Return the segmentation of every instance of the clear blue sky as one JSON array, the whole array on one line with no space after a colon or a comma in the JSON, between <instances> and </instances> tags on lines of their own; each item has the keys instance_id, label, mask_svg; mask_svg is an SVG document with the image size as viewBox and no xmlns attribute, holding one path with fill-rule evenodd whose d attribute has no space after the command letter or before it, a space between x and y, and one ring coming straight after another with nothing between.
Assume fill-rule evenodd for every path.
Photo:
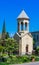
<instances>
[{"instance_id":1,"label":"clear blue sky","mask_svg":"<svg viewBox=\"0 0 39 65\"><path fill-rule=\"evenodd\" d=\"M16 19L22 10L24 9L26 13L27 13L30 18L30 31L39 31L39 0L0 0L0 34L2 30L2 27L4 19L5 19L6 25L6 30L10 33L15 33L17 30L17 20Z\"/></svg>"}]
</instances>

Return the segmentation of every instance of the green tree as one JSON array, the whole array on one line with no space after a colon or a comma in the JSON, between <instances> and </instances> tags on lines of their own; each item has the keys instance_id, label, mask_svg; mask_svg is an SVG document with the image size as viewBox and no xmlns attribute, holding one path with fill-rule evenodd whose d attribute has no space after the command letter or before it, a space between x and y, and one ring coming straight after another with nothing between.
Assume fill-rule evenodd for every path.
<instances>
[{"instance_id":1,"label":"green tree","mask_svg":"<svg viewBox=\"0 0 39 65\"><path fill-rule=\"evenodd\" d=\"M9 54L9 55L14 53L12 52L14 52L18 51L18 47L19 47L18 43L16 42L17 41L12 38L8 38L7 40L6 38L6 45L5 43L6 47L5 45L6 50Z\"/></svg>"},{"instance_id":2,"label":"green tree","mask_svg":"<svg viewBox=\"0 0 39 65\"><path fill-rule=\"evenodd\" d=\"M4 39L6 35L6 30L5 19L3 23L2 34L2 39Z\"/></svg>"},{"instance_id":3,"label":"green tree","mask_svg":"<svg viewBox=\"0 0 39 65\"><path fill-rule=\"evenodd\" d=\"M9 35L9 34L10 33L6 32L6 39L11 37Z\"/></svg>"},{"instance_id":4,"label":"green tree","mask_svg":"<svg viewBox=\"0 0 39 65\"><path fill-rule=\"evenodd\" d=\"M5 39L0 39L0 52L2 52L2 54L6 53L10 56L12 54L16 54L17 53L19 48L19 44L17 42L14 38L9 38Z\"/></svg>"},{"instance_id":5,"label":"green tree","mask_svg":"<svg viewBox=\"0 0 39 65\"><path fill-rule=\"evenodd\" d=\"M5 19L3 23L2 33L6 33L6 30Z\"/></svg>"},{"instance_id":6,"label":"green tree","mask_svg":"<svg viewBox=\"0 0 39 65\"><path fill-rule=\"evenodd\" d=\"M1 49L0 52L1 50L3 54L4 53L7 52L9 55L15 53L13 52L17 52L19 47L18 43L16 42L17 41L12 38L8 38L6 39L2 39L0 40L0 44L1 48L0 49L2 48L2 51Z\"/></svg>"},{"instance_id":7,"label":"green tree","mask_svg":"<svg viewBox=\"0 0 39 65\"><path fill-rule=\"evenodd\" d=\"M38 54L39 56L39 46L37 46L36 49L36 54Z\"/></svg>"}]
</instances>

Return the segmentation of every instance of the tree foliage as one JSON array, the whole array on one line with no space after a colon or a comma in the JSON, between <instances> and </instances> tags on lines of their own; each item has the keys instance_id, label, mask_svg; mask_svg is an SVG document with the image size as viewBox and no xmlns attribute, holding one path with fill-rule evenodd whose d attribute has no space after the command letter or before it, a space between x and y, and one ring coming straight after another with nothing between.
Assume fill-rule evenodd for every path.
<instances>
[{"instance_id":1,"label":"tree foliage","mask_svg":"<svg viewBox=\"0 0 39 65\"><path fill-rule=\"evenodd\" d=\"M6 30L5 19L3 23L2 33L6 33Z\"/></svg>"},{"instance_id":2,"label":"tree foliage","mask_svg":"<svg viewBox=\"0 0 39 65\"><path fill-rule=\"evenodd\" d=\"M4 53L8 53L9 55L14 53L14 52L18 51L18 47L19 47L18 43L16 42L17 41L12 38L8 38L6 39L0 39L0 52Z\"/></svg>"},{"instance_id":3,"label":"tree foliage","mask_svg":"<svg viewBox=\"0 0 39 65\"><path fill-rule=\"evenodd\" d=\"M6 37L5 35L6 40L8 38L10 38L9 34L10 33L6 32Z\"/></svg>"},{"instance_id":4,"label":"tree foliage","mask_svg":"<svg viewBox=\"0 0 39 65\"><path fill-rule=\"evenodd\" d=\"M5 19L3 23L2 34L2 39L5 39L6 34L6 30Z\"/></svg>"}]
</instances>

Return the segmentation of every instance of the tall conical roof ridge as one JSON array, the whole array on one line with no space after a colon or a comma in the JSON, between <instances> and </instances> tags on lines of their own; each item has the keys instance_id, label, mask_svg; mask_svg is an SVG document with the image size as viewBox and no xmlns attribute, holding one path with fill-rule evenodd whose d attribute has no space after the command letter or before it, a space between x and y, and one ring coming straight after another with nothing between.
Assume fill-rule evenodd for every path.
<instances>
[{"instance_id":1,"label":"tall conical roof ridge","mask_svg":"<svg viewBox=\"0 0 39 65\"><path fill-rule=\"evenodd\" d=\"M23 9L22 11L18 17L16 18L19 19L24 18L25 19L29 19L29 18L25 11Z\"/></svg>"}]
</instances>

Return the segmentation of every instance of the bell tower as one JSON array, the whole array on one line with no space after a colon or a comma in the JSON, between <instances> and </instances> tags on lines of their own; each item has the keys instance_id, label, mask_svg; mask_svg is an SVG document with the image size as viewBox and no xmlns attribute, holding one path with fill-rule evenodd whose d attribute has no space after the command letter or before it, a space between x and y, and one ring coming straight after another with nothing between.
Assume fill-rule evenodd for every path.
<instances>
[{"instance_id":1,"label":"bell tower","mask_svg":"<svg viewBox=\"0 0 39 65\"><path fill-rule=\"evenodd\" d=\"M18 41L17 42L19 45L19 55L32 54L33 48L33 38L31 34L30 32L29 34L29 20L30 20L25 11L23 10L17 18L17 25L18 23L17 31L14 36L14 39Z\"/></svg>"},{"instance_id":2,"label":"bell tower","mask_svg":"<svg viewBox=\"0 0 39 65\"><path fill-rule=\"evenodd\" d=\"M25 12L24 9L17 18L18 27L18 31L16 32L21 33L25 32L24 33L26 32L27 34L29 31L29 18Z\"/></svg>"}]
</instances>

